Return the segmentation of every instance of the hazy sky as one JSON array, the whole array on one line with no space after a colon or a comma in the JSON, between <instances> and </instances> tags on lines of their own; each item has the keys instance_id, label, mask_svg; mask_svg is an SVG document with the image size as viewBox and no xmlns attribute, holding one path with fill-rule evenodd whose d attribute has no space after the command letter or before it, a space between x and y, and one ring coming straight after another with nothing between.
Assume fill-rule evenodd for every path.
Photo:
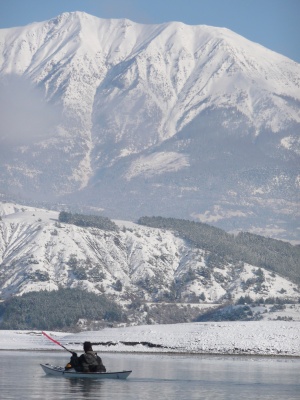
<instances>
[{"instance_id":1,"label":"hazy sky","mask_svg":"<svg viewBox=\"0 0 300 400\"><path fill-rule=\"evenodd\" d=\"M64 12L71 11L83 11L101 18L127 18L133 21L143 23L160 23L170 21L179 21L192 25L209 25L228 28L255 42L259 43L300 63L300 0L0 0L0 28L14 27L28 24L32 22L48 20Z\"/></svg>"}]
</instances>

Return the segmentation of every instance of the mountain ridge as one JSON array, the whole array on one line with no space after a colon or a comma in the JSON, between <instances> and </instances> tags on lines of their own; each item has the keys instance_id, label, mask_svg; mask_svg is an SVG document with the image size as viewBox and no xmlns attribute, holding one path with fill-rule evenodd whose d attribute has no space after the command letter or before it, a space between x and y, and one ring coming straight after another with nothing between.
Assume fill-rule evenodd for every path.
<instances>
[{"instance_id":1,"label":"mountain ridge","mask_svg":"<svg viewBox=\"0 0 300 400\"><path fill-rule=\"evenodd\" d=\"M13 116L17 110L8 110L12 115L0 138L5 143L8 127L16 139L13 144L6 145L0 160L0 180L4 193L38 199L64 202L102 208L108 217L134 219L144 215L161 215L205 220L206 214L216 225L231 231L240 229L266 232L280 238L292 240L300 238L295 224L299 187L298 165L300 150L300 122L299 105L300 65L224 28L185 25L179 22L151 25L138 24L128 20L104 20L79 12L63 14L52 20L0 31L0 80L6 88L6 97L23 106L19 99L20 89L25 93L23 79L36 90L36 100L17 126ZM40 118L34 110L40 99L45 102ZM27 138L23 127L28 125L35 134ZM282 211L278 210L277 203L282 203ZM8 79L16 80L14 87ZM172 198L172 207L166 201Z\"/></svg>"}]
</instances>

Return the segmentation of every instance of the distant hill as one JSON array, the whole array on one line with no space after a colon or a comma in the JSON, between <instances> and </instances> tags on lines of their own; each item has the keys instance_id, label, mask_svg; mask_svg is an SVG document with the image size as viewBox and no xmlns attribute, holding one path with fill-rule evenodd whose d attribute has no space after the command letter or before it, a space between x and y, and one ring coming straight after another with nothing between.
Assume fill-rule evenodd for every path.
<instances>
[{"instance_id":1,"label":"distant hill","mask_svg":"<svg viewBox=\"0 0 300 400\"><path fill-rule=\"evenodd\" d=\"M139 221L152 227L125 221L112 221L95 217L96 222L104 222L103 230L93 226L85 227L59 221L60 212L9 203L0 203L0 299L5 301L2 305L2 326L17 329L46 327L46 323L51 322L51 329L71 326L74 330L122 323L169 323L193 321L216 308L245 303L268 304L271 310L273 304L299 303L299 270L291 267L298 261L299 248L280 241L271 240L254 235L241 234L239 238L211 226L183 220L144 217ZM50 316L65 298L66 308ZM49 317L43 326L41 320L48 308ZM88 215L86 220L91 224L94 216ZM79 218L84 220L85 216L77 214L75 220ZM89 306L90 302L96 302L95 309ZM248 250L244 252L247 239L249 243ZM74 301L74 310L68 311ZM280 262L286 268L279 268ZM266 266L259 265L264 261Z\"/></svg>"}]
</instances>

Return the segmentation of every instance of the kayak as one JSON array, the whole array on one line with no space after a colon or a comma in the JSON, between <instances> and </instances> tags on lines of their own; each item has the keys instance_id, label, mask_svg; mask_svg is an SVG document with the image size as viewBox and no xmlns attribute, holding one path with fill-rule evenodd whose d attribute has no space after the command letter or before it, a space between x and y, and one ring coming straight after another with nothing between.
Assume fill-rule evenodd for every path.
<instances>
[{"instance_id":1,"label":"kayak","mask_svg":"<svg viewBox=\"0 0 300 400\"><path fill-rule=\"evenodd\" d=\"M65 370L65 368L60 366L55 366L48 364L40 364L46 374L57 376L62 376L66 378L78 378L101 379L125 379L129 376L132 371L131 370L127 371L109 372L77 372L73 369Z\"/></svg>"}]
</instances>

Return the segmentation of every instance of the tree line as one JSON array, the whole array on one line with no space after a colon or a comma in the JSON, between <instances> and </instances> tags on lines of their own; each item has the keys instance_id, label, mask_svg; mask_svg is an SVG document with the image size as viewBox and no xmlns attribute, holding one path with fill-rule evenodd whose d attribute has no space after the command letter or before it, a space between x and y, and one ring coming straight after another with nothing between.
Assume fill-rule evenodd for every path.
<instances>
[{"instance_id":1,"label":"tree line","mask_svg":"<svg viewBox=\"0 0 300 400\"><path fill-rule=\"evenodd\" d=\"M222 258L224 262L230 262L235 263L241 261L269 270L273 271L300 285L300 245L294 246L287 242L269 238L254 234L245 232L241 232L236 235L230 234L219 228L214 227L204 223L172 218L154 217L143 217L138 220L139 224L151 227L170 230L174 231L181 237L188 241L193 245L200 248L216 254Z\"/></svg>"},{"instance_id":2,"label":"tree line","mask_svg":"<svg viewBox=\"0 0 300 400\"><path fill-rule=\"evenodd\" d=\"M118 231L118 228L116 224L108 218L100 216L92 215L79 214L77 213L73 214L65 211L61 211L59 215L59 221L62 223L66 223L71 224L82 227L93 227L104 230L111 231Z\"/></svg>"},{"instance_id":3,"label":"tree line","mask_svg":"<svg viewBox=\"0 0 300 400\"><path fill-rule=\"evenodd\" d=\"M125 322L126 318L121 307L113 301L109 300L103 295L98 295L78 289L73 289L68 288L55 291L50 291L30 292L17 297L13 297L1 303L0 304L0 329L23 329L52 330L56 329L60 330L69 328L74 329L79 319L96 320L98 321L103 320L107 322Z\"/></svg>"}]
</instances>

